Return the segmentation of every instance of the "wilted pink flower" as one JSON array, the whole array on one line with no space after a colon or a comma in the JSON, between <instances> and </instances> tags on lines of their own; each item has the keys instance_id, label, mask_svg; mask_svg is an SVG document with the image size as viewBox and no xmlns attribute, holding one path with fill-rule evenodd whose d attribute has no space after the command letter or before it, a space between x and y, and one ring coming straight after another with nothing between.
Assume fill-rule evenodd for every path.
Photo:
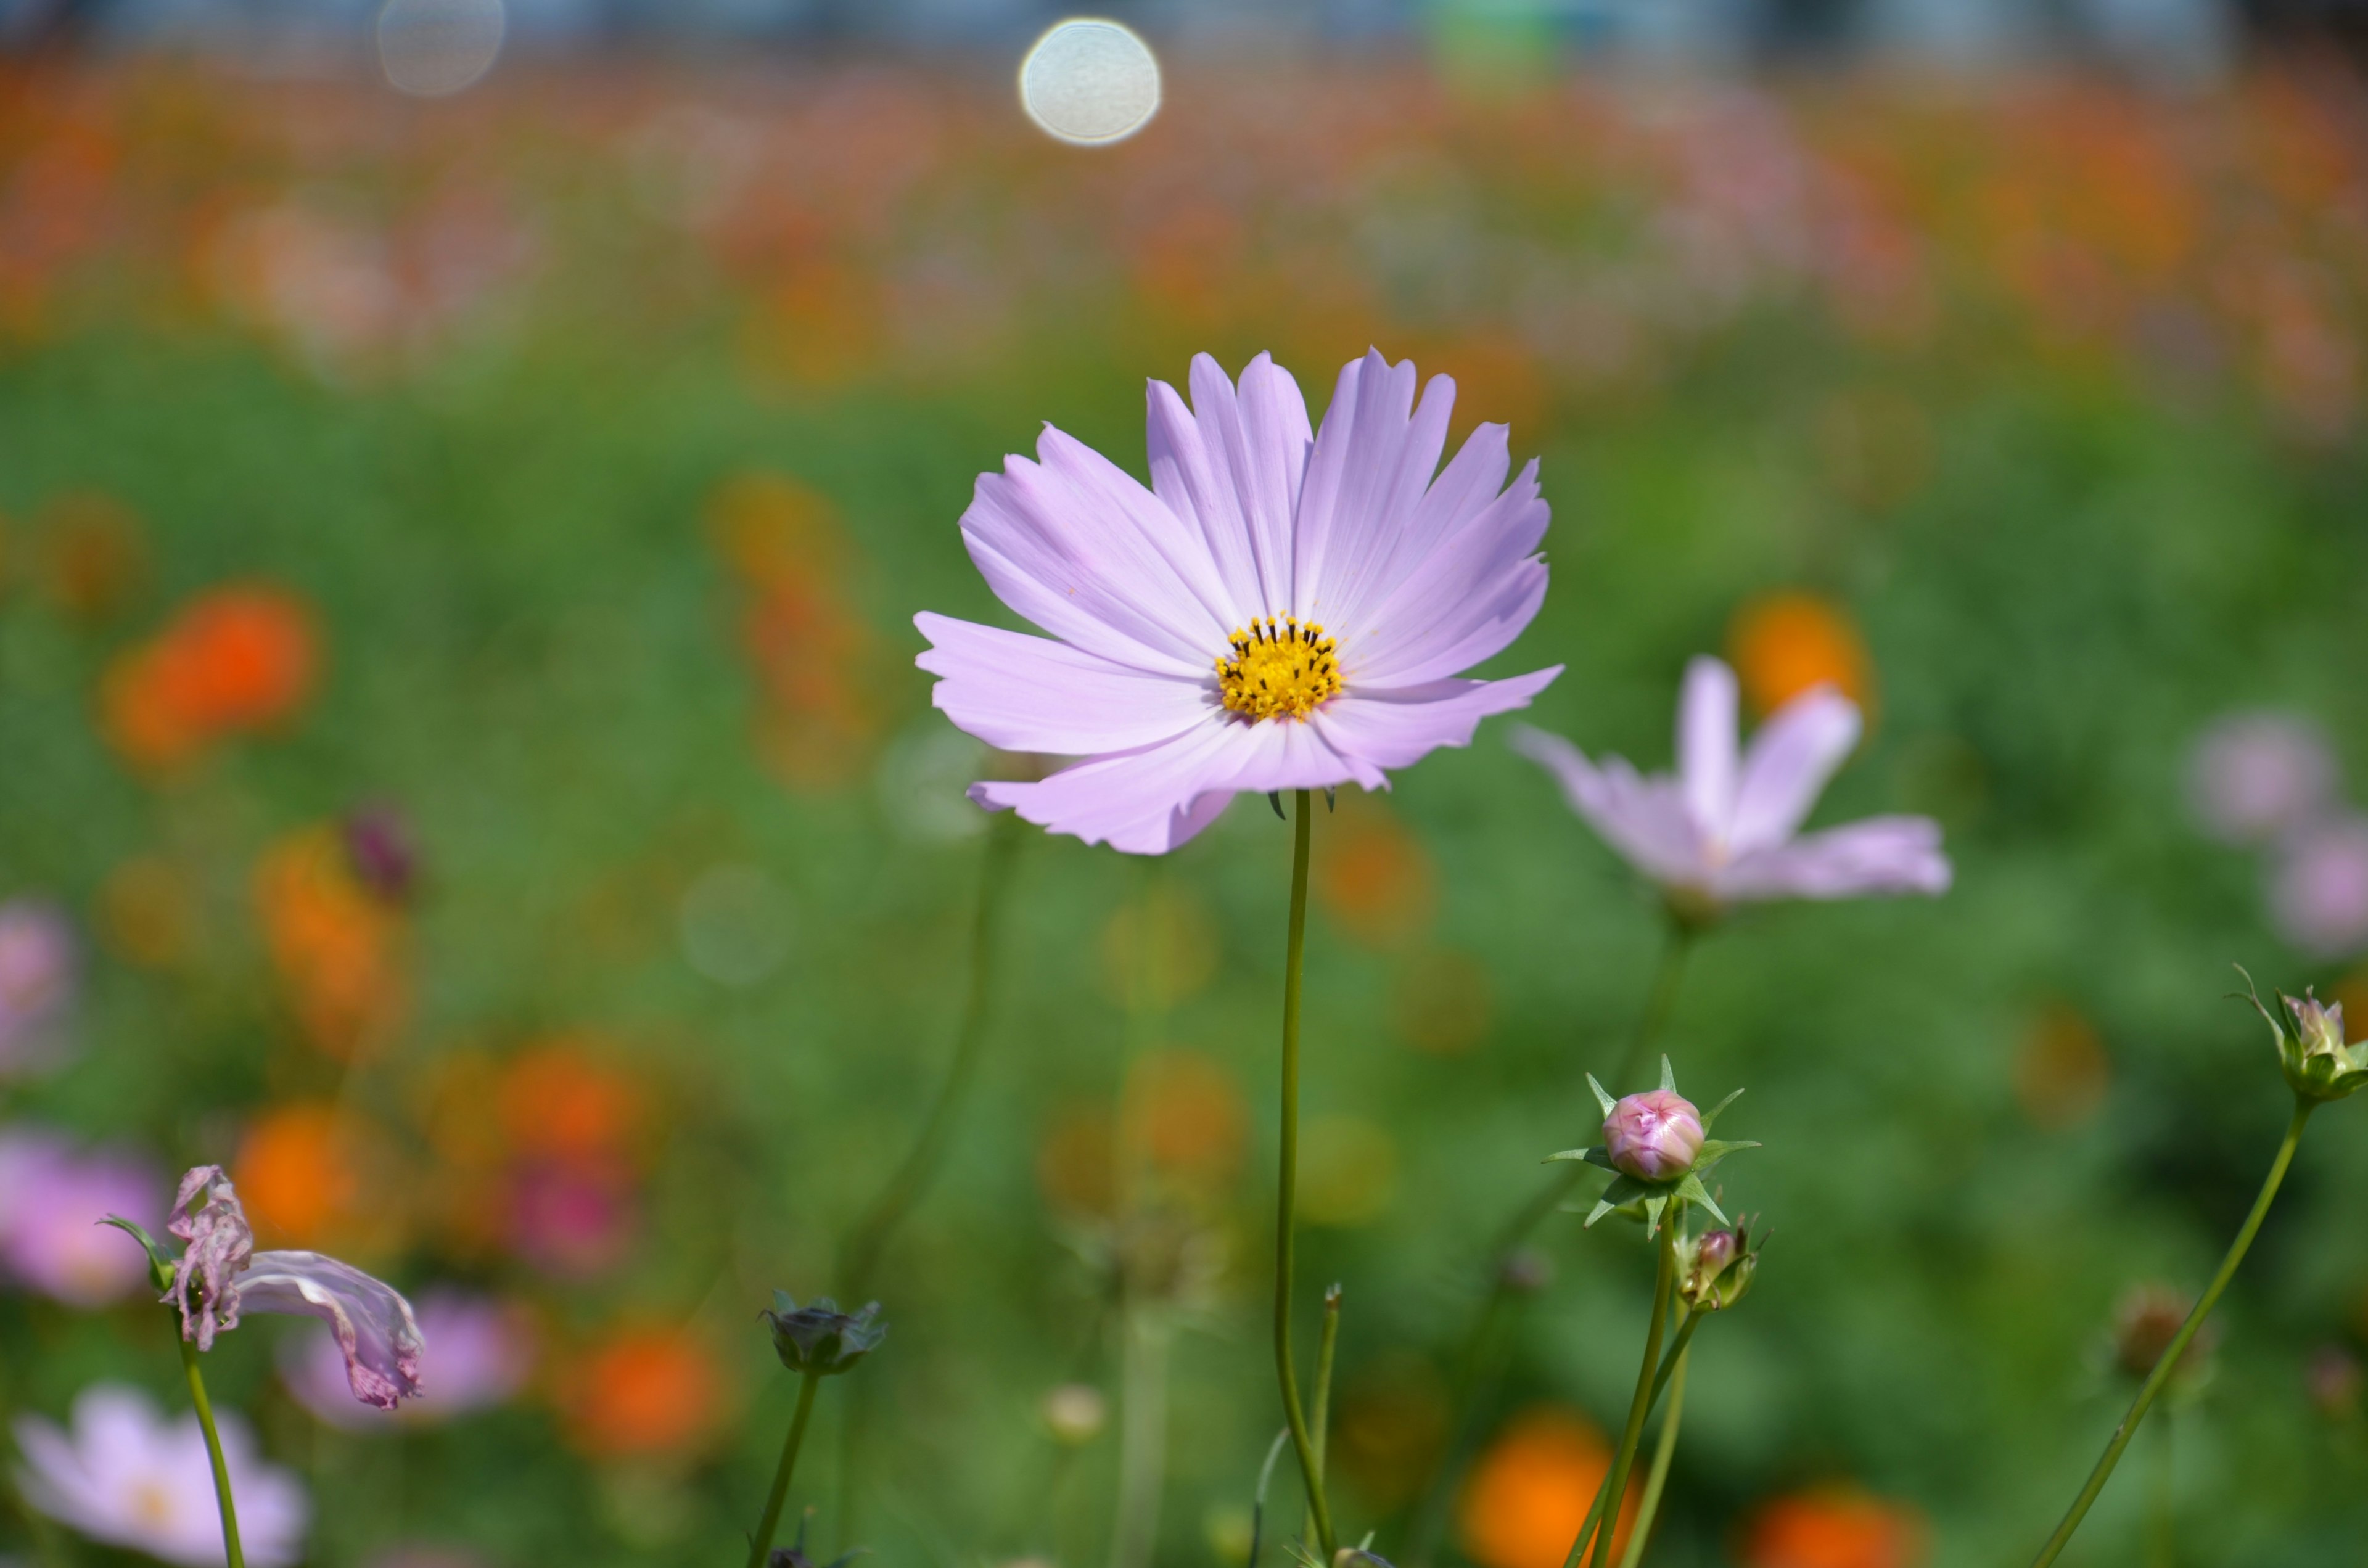
<instances>
[{"instance_id":1,"label":"wilted pink flower","mask_svg":"<svg viewBox=\"0 0 2368 1568\"><path fill-rule=\"evenodd\" d=\"M932 699L961 728L1001 749L1087 758L1039 782L978 782L971 798L1058 831L1133 853L1166 853L1197 835L1236 794L1355 784L1372 790L1437 746L1468 744L1480 719L1526 705L1560 667L1490 683L1455 677L1508 645L1536 614L1547 583L1540 545L1549 518L1531 463L1512 483L1506 427L1482 424L1441 472L1454 386L1438 376L1417 406L1417 370L1373 352L1343 369L1321 430L1313 434L1296 381L1260 354L1234 384L1205 354L1190 367L1191 408L1165 382L1149 388L1150 489L1066 434L1047 428L1033 463L1014 456L1000 474L983 475L961 525L972 558L998 597L1053 641L925 613L916 622L933 646L916 662L940 678Z\"/></svg>"},{"instance_id":2,"label":"wilted pink flower","mask_svg":"<svg viewBox=\"0 0 2368 1568\"><path fill-rule=\"evenodd\" d=\"M1691 1169L1704 1142L1705 1131L1696 1107L1673 1090L1657 1089L1620 1098L1602 1123L1607 1154L1615 1168L1639 1179L1656 1182L1672 1180Z\"/></svg>"},{"instance_id":3,"label":"wilted pink flower","mask_svg":"<svg viewBox=\"0 0 2368 1568\"><path fill-rule=\"evenodd\" d=\"M382 1409L393 1409L402 1398L419 1395L422 1339L409 1303L391 1287L339 1260L309 1251L254 1251L252 1232L230 1181L218 1166L194 1167L183 1179L167 1229L188 1244L165 1301L183 1312L183 1335L210 1350L216 1333L236 1328L245 1311L309 1315L327 1322L338 1346L354 1398Z\"/></svg>"},{"instance_id":4,"label":"wilted pink flower","mask_svg":"<svg viewBox=\"0 0 2368 1568\"><path fill-rule=\"evenodd\" d=\"M2319 726L2305 718L2276 711L2250 711L2228 715L2211 725L2199 739L2190 758L2188 801L2200 824L2215 837L2236 844L2261 843L2316 820L2329 807L2339 773L2333 752Z\"/></svg>"},{"instance_id":5,"label":"wilted pink flower","mask_svg":"<svg viewBox=\"0 0 2368 1568\"><path fill-rule=\"evenodd\" d=\"M74 999L78 974L78 956L72 928L60 910L39 900L20 899L0 904L0 1077L52 1066L66 1049L64 1024Z\"/></svg>"},{"instance_id":6,"label":"wilted pink flower","mask_svg":"<svg viewBox=\"0 0 2368 1568\"><path fill-rule=\"evenodd\" d=\"M75 1400L71 1432L38 1416L21 1416L13 1424L23 1462L17 1473L19 1489L31 1506L92 1538L191 1568L219 1568L225 1557L205 1436L193 1411L169 1423L144 1392L124 1385L100 1384L85 1389ZM250 1568L283 1568L299 1561L308 1514L306 1494L293 1473L260 1460L248 1428L236 1412L216 1409L216 1423L237 1507L243 1549Z\"/></svg>"},{"instance_id":7,"label":"wilted pink flower","mask_svg":"<svg viewBox=\"0 0 2368 1568\"><path fill-rule=\"evenodd\" d=\"M522 1386L533 1365L535 1348L530 1325L518 1311L500 1302L445 1288L421 1296L416 1313L424 1346L419 1372L424 1390L402 1413L404 1419L432 1423L505 1402ZM279 1343L281 1380L300 1403L325 1423L352 1429L381 1428L389 1418L355 1402L339 1344L332 1333L291 1335Z\"/></svg>"},{"instance_id":8,"label":"wilted pink flower","mask_svg":"<svg viewBox=\"0 0 2368 1568\"><path fill-rule=\"evenodd\" d=\"M2307 953L2328 958L2346 956L2368 946L2368 818L2348 814L2305 827L2284 839L2271 875L2269 900L2273 923L2287 939Z\"/></svg>"},{"instance_id":9,"label":"wilted pink flower","mask_svg":"<svg viewBox=\"0 0 2368 1568\"><path fill-rule=\"evenodd\" d=\"M1854 746L1861 730L1858 709L1829 687L1815 688L1786 704L1762 726L1738 761L1736 677L1724 662L1704 656L1689 665L1677 723L1678 776L1641 777L1626 760L1612 756L1600 768L1563 738L1526 727L1515 730L1512 744L1557 777L1571 804L1631 865L1672 892L1719 907L1741 901L1943 892L1952 877L1937 823L1920 816L1882 816L1801 836L1799 830L1828 778Z\"/></svg>"},{"instance_id":10,"label":"wilted pink flower","mask_svg":"<svg viewBox=\"0 0 2368 1568\"><path fill-rule=\"evenodd\" d=\"M14 1130L0 1135L0 1262L10 1276L37 1291L81 1307L104 1305L136 1291L148 1278L148 1262L133 1239L102 1222L110 1215L127 1216L152 1229L159 1221L155 1197L161 1176L151 1162L134 1153L108 1147L78 1153L62 1138L47 1131Z\"/></svg>"}]
</instances>

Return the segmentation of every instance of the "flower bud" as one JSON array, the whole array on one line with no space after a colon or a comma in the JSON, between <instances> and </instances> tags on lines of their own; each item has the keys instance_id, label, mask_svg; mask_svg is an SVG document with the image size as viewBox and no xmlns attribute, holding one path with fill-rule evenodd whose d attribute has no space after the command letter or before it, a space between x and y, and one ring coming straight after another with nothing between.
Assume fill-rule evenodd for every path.
<instances>
[{"instance_id":1,"label":"flower bud","mask_svg":"<svg viewBox=\"0 0 2368 1568\"><path fill-rule=\"evenodd\" d=\"M1756 1271L1758 1248L1749 1233L1751 1219L1730 1229L1713 1229L1690 1240L1680 1238L1678 1290L1681 1299L1695 1312L1716 1311L1733 1305L1746 1292Z\"/></svg>"},{"instance_id":2,"label":"flower bud","mask_svg":"<svg viewBox=\"0 0 2368 1568\"><path fill-rule=\"evenodd\" d=\"M2279 993L2284 1012L2291 1016L2292 1025L2260 1002L2248 974L2248 998L2271 1028L2283 1074L2293 1091L2307 1101L2321 1102L2343 1098L2368 1085L2368 1041L2346 1042L2342 1004L2322 1005L2308 987L2301 999Z\"/></svg>"},{"instance_id":3,"label":"flower bud","mask_svg":"<svg viewBox=\"0 0 2368 1568\"><path fill-rule=\"evenodd\" d=\"M1107 1402L1100 1391L1087 1383L1064 1383L1047 1392L1041 1404L1041 1416L1053 1438L1065 1447L1080 1447L1091 1441L1103 1428L1107 1413Z\"/></svg>"},{"instance_id":4,"label":"flower bud","mask_svg":"<svg viewBox=\"0 0 2368 1568\"><path fill-rule=\"evenodd\" d=\"M2141 1380L2148 1376L2169 1346L2192 1308L2192 1300L2172 1287L2157 1282L2143 1282L2128 1290L2118 1304L2115 1314L2113 1345L2115 1364L2125 1375ZM2205 1371L2214 1335L2208 1322L2190 1342L2172 1375L2175 1383L2198 1380Z\"/></svg>"},{"instance_id":5,"label":"flower bud","mask_svg":"<svg viewBox=\"0 0 2368 1568\"><path fill-rule=\"evenodd\" d=\"M768 1321L777 1355L791 1370L822 1376L843 1374L880 1345L887 1326L876 1321L881 1306L876 1301L852 1315L840 1312L831 1297L818 1298L802 1309L787 1292L775 1291L775 1308L759 1314Z\"/></svg>"},{"instance_id":6,"label":"flower bud","mask_svg":"<svg viewBox=\"0 0 2368 1568\"><path fill-rule=\"evenodd\" d=\"M1671 1182L1690 1171L1706 1138L1699 1110L1670 1088L1627 1096L1616 1103L1603 1122L1603 1136L1609 1159L1615 1169L1644 1181Z\"/></svg>"}]
</instances>

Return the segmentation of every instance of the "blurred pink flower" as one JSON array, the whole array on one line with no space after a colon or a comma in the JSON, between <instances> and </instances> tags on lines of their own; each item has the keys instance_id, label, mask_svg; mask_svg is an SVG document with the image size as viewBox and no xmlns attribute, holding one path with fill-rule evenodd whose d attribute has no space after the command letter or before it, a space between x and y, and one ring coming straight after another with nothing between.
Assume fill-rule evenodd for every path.
<instances>
[{"instance_id":1,"label":"blurred pink flower","mask_svg":"<svg viewBox=\"0 0 2368 1568\"><path fill-rule=\"evenodd\" d=\"M2189 805L2199 824L2214 837L2232 844L2258 844L2312 823L2328 809L2335 792L2339 768L2323 730L2305 717L2275 711L2255 710L2226 715L2208 727L2194 744L2187 779Z\"/></svg>"},{"instance_id":2,"label":"blurred pink flower","mask_svg":"<svg viewBox=\"0 0 2368 1568\"><path fill-rule=\"evenodd\" d=\"M405 1544L387 1549L368 1559L366 1568L489 1568L484 1558L461 1548Z\"/></svg>"},{"instance_id":3,"label":"blurred pink flower","mask_svg":"<svg viewBox=\"0 0 2368 1568\"><path fill-rule=\"evenodd\" d=\"M191 1168L181 1183L167 1229L188 1244L164 1301L181 1311L183 1337L209 1350L217 1333L235 1329L244 1312L308 1315L326 1322L344 1362L351 1394L365 1403L389 1410L419 1392L423 1342L409 1302L390 1286L337 1259L309 1251L254 1251L252 1232L231 1182L218 1165Z\"/></svg>"},{"instance_id":4,"label":"blurred pink flower","mask_svg":"<svg viewBox=\"0 0 2368 1568\"><path fill-rule=\"evenodd\" d=\"M525 1162L513 1173L509 1187L511 1244L521 1256L552 1274L580 1278L603 1272L621 1262L629 1251L638 1219L632 1174L621 1163L589 1158Z\"/></svg>"},{"instance_id":5,"label":"blurred pink flower","mask_svg":"<svg viewBox=\"0 0 2368 1568\"><path fill-rule=\"evenodd\" d=\"M63 1026L74 996L78 976L78 956L73 930L63 914L50 903L22 898L0 904L0 1077L39 1070L56 1063L68 1046Z\"/></svg>"},{"instance_id":6,"label":"blurred pink flower","mask_svg":"<svg viewBox=\"0 0 2368 1568\"><path fill-rule=\"evenodd\" d=\"M2290 835L2282 846L2270 878L2270 906L2273 922L2285 937L2305 952L2327 958L2345 956L2368 947L2368 818L2348 813L2312 824Z\"/></svg>"},{"instance_id":7,"label":"blurred pink flower","mask_svg":"<svg viewBox=\"0 0 2368 1568\"><path fill-rule=\"evenodd\" d=\"M535 1347L530 1325L518 1311L495 1300L441 1288L421 1296L416 1313L424 1344L420 1377L424 1392L403 1410L404 1419L433 1423L505 1402L521 1387L532 1368ZM280 1342L279 1358L282 1381L299 1403L325 1423L350 1429L379 1429L388 1417L353 1399L342 1354L333 1335L322 1333L289 1336Z\"/></svg>"},{"instance_id":8,"label":"blurred pink flower","mask_svg":"<svg viewBox=\"0 0 2368 1568\"><path fill-rule=\"evenodd\" d=\"M148 1263L136 1241L102 1222L110 1214L131 1218L154 1230L160 1222L161 1174L151 1162L132 1152L107 1147L78 1153L63 1137L44 1130L13 1129L0 1134L0 1265L9 1276L34 1290L76 1306L97 1307L122 1299L147 1282Z\"/></svg>"},{"instance_id":9,"label":"blurred pink flower","mask_svg":"<svg viewBox=\"0 0 2368 1568\"><path fill-rule=\"evenodd\" d=\"M1599 768L1565 739L1533 729L1517 726L1511 744L1558 778L1572 807L1636 869L1671 892L1704 901L1713 909L1742 901L1945 892L1952 877L1937 823L1920 816L1884 815L1804 835L1798 831L1829 777L1856 744L1861 723L1858 708L1829 687L1816 687L1783 705L1759 730L1737 760L1737 681L1726 664L1705 655L1689 665L1678 718L1678 774L1642 777L1623 758L1611 757Z\"/></svg>"},{"instance_id":10,"label":"blurred pink flower","mask_svg":"<svg viewBox=\"0 0 2368 1568\"><path fill-rule=\"evenodd\" d=\"M225 1561L215 1494L204 1437L193 1411L169 1423L142 1391L104 1382L85 1389L74 1402L71 1432L38 1416L22 1416L13 1424L23 1461L16 1475L25 1500L38 1510L93 1538L191 1568L216 1568ZM216 1421L236 1502L243 1548L250 1568L283 1568L299 1561L309 1508L302 1484L291 1472L261 1461L249 1430L237 1412L217 1409Z\"/></svg>"}]
</instances>

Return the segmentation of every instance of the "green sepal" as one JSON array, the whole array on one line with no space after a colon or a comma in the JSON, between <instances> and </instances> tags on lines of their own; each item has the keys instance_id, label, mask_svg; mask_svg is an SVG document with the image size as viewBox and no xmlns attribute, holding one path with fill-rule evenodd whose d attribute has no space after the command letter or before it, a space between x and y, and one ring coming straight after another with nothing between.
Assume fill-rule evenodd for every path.
<instances>
[{"instance_id":1,"label":"green sepal","mask_svg":"<svg viewBox=\"0 0 2368 1568\"><path fill-rule=\"evenodd\" d=\"M1730 1223L1710 1193L1700 1181L1698 1172L1690 1172L1675 1187L1674 1196L1685 1201L1700 1205L1725 1227Z\"/></svg>"},{"instance_id":2,"label":"green sepal","mask_svg":"<svg viewBox=\"0 0 2368 1568\"><path fill-rule=\"evenodd\" d=\"M1616 1108L1617 1101L1600 1083L1591 1073L1587 1075L1587 1082L1598 1101L1605 1117L1609 1118Z\"/></svg>"},{"instance_id":3,"label":"green sepal","mask_svg":"<svg viewBox=\"0 0 2368 1568\"><path fill-rule=\"evenodd\" d=\"M1718 1117L1745 1092L1741 1086L1731 1092L1701 1117L1701 1122L1706 1133Z\"/></svg>"},{"instance_id":4,"label":"green sepal","mask_svg":"<svg viewBox=\"0 0 2368 1568\"><path fill-rule=\"evenodd\" d=\"M1583 1149L1565 1150L1545 1156L1542 1163L1569 1162L1584 1162L1609 1171L1617 1169L1611 1163L1607 1147L1599 1145Z\"/></svg>"},{"instance_id":5,"label":"green sepal","mask_svg":"<svg viewBox=\"0 0 2368 1568\"><path fill-rule=\"evenodd\" d=\"M1674 1069L1669 1057L1665 1053L1660 1057L1661 1066L1660 1078L1658 1087L1663 1092L1675 1093Z\"/></svg>"},{"instance_id":6,"label":"green sepal","mask_svg":"<svg viewBox=\"0 0 2368 1568\"><path fill-rule=\"evenodd\" d=\"M153 1282L160 1291L172 1289L178 1259L167 1253L138 1222L110 1214L98 1222L119 1228L134 1238L143 1248L147 1255Z\"/></svg>"},{"instance_id":7,"label":"green sepal","mask_svg":"<svg viewBox=\"0 0 2368 1568\"><path fill-rule=\"evenodd\" d=\"M1662 1184L1648 1183L1623 1173L1619 1173L1597 1200L1585 1220L1585 1227L1589 1228L1606 1214L1641 1201L1649 1205L1668 1191Z\"/></svg>"},{"instance_id":8,"label":"green sepal","mask_svg":"<svg viewBox=\"0 0 2368 1568\"><path fill-rule=\"evenodd\" d=\"M1691 1168L1695 1173L1706 1171L1734 1152L1763 1146L1758 1141L1737 1141L1708 1140L1702 1145Z\"/></svg>"}]
</instances>

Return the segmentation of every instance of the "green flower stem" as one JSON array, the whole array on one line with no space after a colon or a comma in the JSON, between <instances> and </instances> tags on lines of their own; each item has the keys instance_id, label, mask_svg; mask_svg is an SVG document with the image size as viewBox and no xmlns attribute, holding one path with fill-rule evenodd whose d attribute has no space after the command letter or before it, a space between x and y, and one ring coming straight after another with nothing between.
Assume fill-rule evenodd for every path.
<instances>
[{"instance_id":1,"label":"green flower stem","mask_svg":"<svg viewBox=\"0 0 2368 1568\"><path fill-rule=\"evenodd\" d=\"M1604 1502L1589 1561L1590 1568L1607 1568L1624 1490L1660 1373L1661 1351L1673 1287L1675 1241L1683 1205L1673 1199L1663 1208L1658 1243L1656 1283L1647 1335L1632 1406L1603 1490Z\"/></svg>"},{"instance_id":2,"label":"green flower stem","mask_svg":"<svg viewBox=\"0 0 2368 1568\"><path fill-rule=\"evenodd\" d=\"M1166 1469L1171 1328L1160 1305L1153 1302L1130 1302L1122 1312L1119 1471L1110 1559L1111 1568L1147 1568L1154 1557Z\"/></svg>"},{"instance_id":3,"label":"green flower stem","mask_svg":"<svg viewBox=\"0 0 2368 1568\"><path fill-rule=\"evenodd\" d=\"M1486 1256L1490 1276L1483 1302L1465 1335L1456 1364L1465 1371L1452 1397L1452 1440L1429 1480L1405 1560L1412 1568L1425 1568L1435 1553L1448 1517L1451 1485L1477 1443L1473 1418L1489 1383L1488 1337L1507 1314L1506 1265L1546 1219L1558 1210L1591 1167L1577 1161L1558 1166L1534 1196L1510 1217L1493 1240ZM1615 1087L1631 1083L1659 1039L1675 1005L1697 927L1673 917L1642 1011L1623 1051L1621 1069L1611 1081Z\"/></svg>"},{"instance_id":4,"label":"green flower stem","mask_svg":"<svg viewBox=\"0 0 2368 1568\"><path fill-rule=\"evenodd\" d=\"M1342 1286L1337 1282L1328 1288L1324 1298L1324 1312L1314 1389L1313 1445L1319 1474L1326 1469L1328 1417L1342 1301Z\"/></svg>"},{"instance_id":5,"label":"green flower stem","mask_svg":"<svg viewBox=\"0 0 2368 1568\"><path fill-rule=\"evenodd\" d=\"M176 1335L188 1387L206 1442L215 1486L226 1555L227 1568L245 1568L238 1530L231 1480L209 1397L202 1378L197 1347L192 1340Z\"/></svg>"},{"instance_id":6,"label":"green flower stem","mask_svg":"<svg viewBox=\"0 0 2368 1568\"><path fill-rule=\"evenodd\" d=\"M1689 1359L1682 1343L1673 1352L1675 1369L1668 1385L1668 1403L1627 1549L1622 1559L1620 1568L1639 1568L1663 1494L1681 1420ZM1696 1318L1690 1315L1680 1334L1680 1341L1690 1332Z\"/></svg>"},{"instance_id":7,"label":"green flower stem","mask_svg":"<svg viewBox=\"0 0 2368 1568\"><path fill-rule=\"evenodd\" d=\"M1310 790L1294 790L1295 827L1287 942L1281 1049L1281 1116L1274 1343L1277 1371L1288 1426L1301 1468L1323 1562L1328 1568L1337 1551L1320 1464L1295 1381L1291 1337L1298 1121L1301 1000L1312 820Z\"/></svg>"},{"instance_id":8,"label":"green flower stem","mask_svg":"<svg viewBox=\"0 0 2368 1568\"><path fill-rule=\"evenodd\" d=\"M803 1374L792 1419L747 1562L747 1568L765 1568L822 1376L817 1370Z\"/></svg>"},{"instance_id":9,"label":"green flower stem","mask_svg":"<svg viewBox=\"0 0 2368 1568\"><path fill-rule=\"evenodd\" d=\"M1655 1374L1647 1404L1647 1413L1673 1380L1675 1369L1682 1363L1691 1338L1704 1313L1689 1310L1681 1319L1677 1335L1665 1353ZM1591 1541L1597 1525L1600 1519L1609 1490L1610 1473L1608 1468L1598 1487L1588 1513L1572 1550L1571 1562L1576 1562L1578 1555Z\"/></svg>"},{"instance_id":10,"label":"green flower stem","mask_svg":"<svg viewBox=\"0 0 2368 1568\"><path fill-rule=\"evenodd\" d=\"M2136 1430L2232 1278L2252 1243L2286 1174L2315 1102L2297 1096L2295 1109L2259 1196L2212 1281L2154 1367L2067 1513L2033 1561L2032 1568L2045 1568L2056 1560L2103 1487Z\"/></svg>"},{"instance_id":11,"label":"green flower stem","mask_svg":"<svg viewBox=\"0 0 2368 1568\"><path fill-rule=\"evenodd\" d=\"M886 1244L926 1193L936 1174L975 1078L992 994L996 933L1011 862L1021 834L1017 812L997 812L989 829L972 931L969 983L951 1062L922 1127L905 1159L848 1234L842 1249L839 1274L850 1307L863 1300Z\"/></svg>"}]
</instances>

